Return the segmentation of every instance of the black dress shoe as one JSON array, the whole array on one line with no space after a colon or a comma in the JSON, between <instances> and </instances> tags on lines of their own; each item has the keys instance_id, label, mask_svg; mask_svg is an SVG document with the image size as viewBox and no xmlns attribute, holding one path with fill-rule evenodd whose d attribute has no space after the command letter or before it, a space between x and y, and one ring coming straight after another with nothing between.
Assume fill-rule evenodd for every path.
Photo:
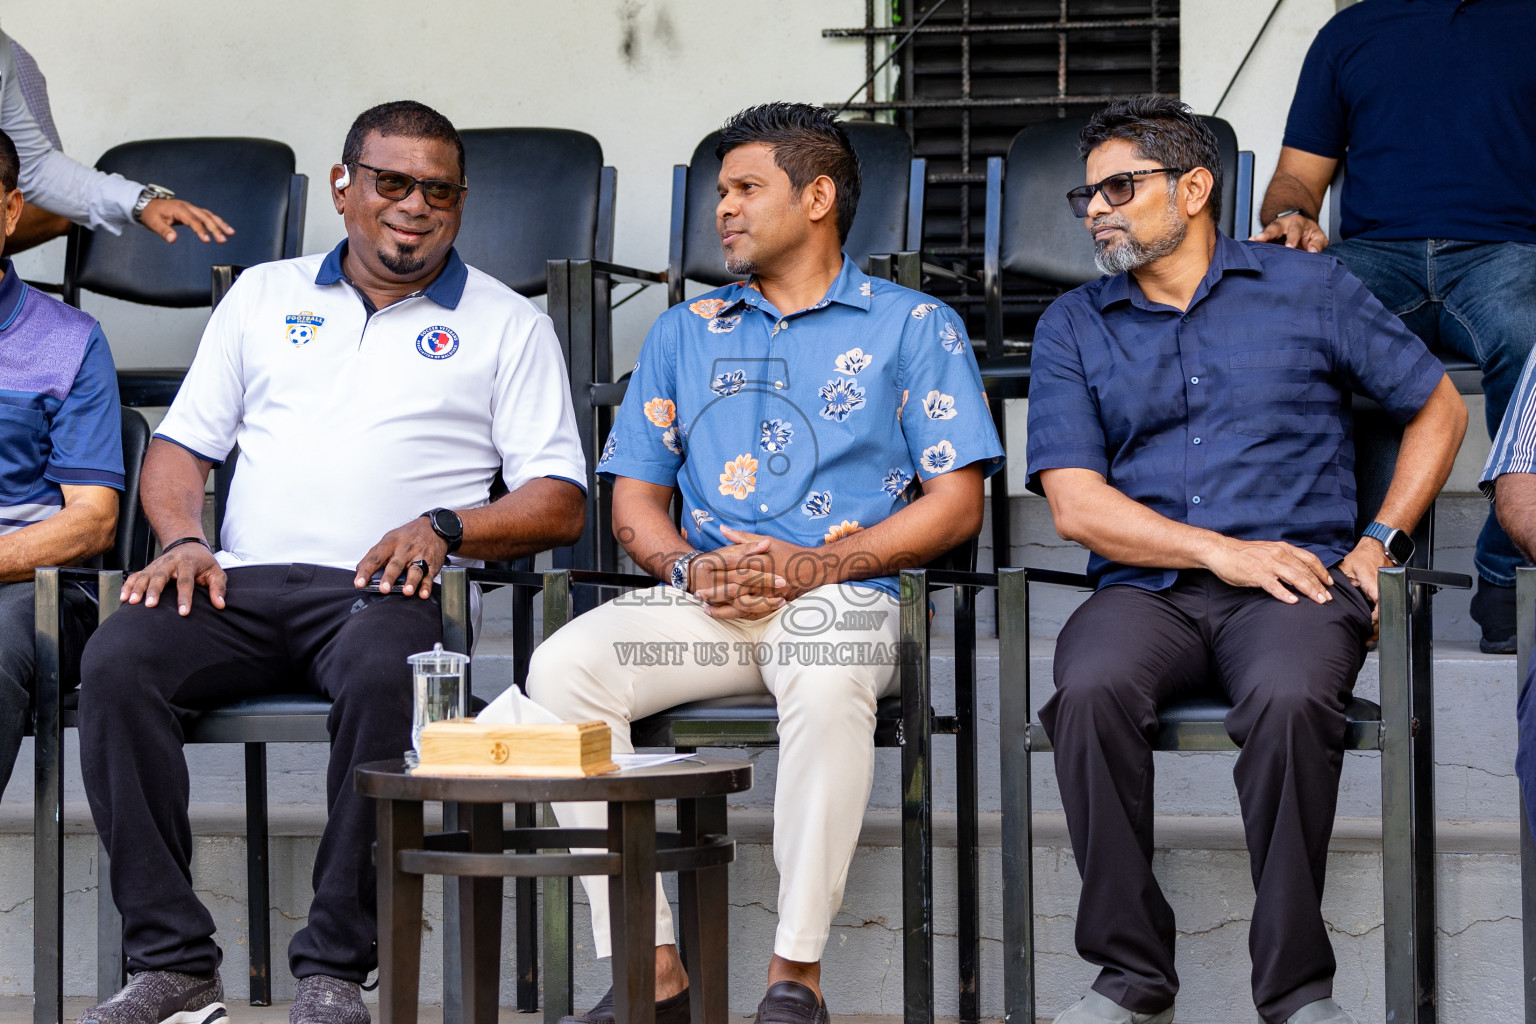
<instances>
[{"instance_id":1,"label":"black dress shoe","mask_svg":"<svg viewBox=\"0 0 1536 1024\"><path fill-rule=\"evenodd\" d=\"M1490 654L1516 654L1516 603L1515 588L1496 585L1480 577L1470 608L1472 618L1481 626L1480 651Z\"/></svg>"},{"instance_id":2,"label":"black dress shoe","mask_svg":"<svg viewBox=\"0 0 1536 1024\"><path fill-rule=\"evenodd\" d=\"M655 1003L655 1024L689 1024L691 1019L689 990L685 988L681 993ZM560 1024L616 1024L614 992L611 987L596 1005L584 1015L562 1017Z\"/></svg>"},{"instance_id":3,"label":"black dress shoe","mask_svg":"<svg viewBox=\"0 0 1536 1024\"><path fill-rule=\"evenodd\" d=\"M782 981L770 985L757 1010L756 1019L757 1024L829 1024L830 1019L826 1004L807 986L792 981Z\"/></svg>"}]
</instances>

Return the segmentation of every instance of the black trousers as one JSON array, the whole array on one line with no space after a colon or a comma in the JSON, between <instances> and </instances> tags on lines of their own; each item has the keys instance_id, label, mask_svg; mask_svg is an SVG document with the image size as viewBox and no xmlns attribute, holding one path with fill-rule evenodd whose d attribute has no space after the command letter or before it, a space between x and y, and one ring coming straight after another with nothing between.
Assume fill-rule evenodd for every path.
<instances>
[{"instance_id":1,"label":"black trousers","mask_svg":"<svg viewBox=\"0 0 1536 1024\"><path fill-rule=\"evenodd\" d=\"M355 590L352 571L295 563L230 569L225 610L216 610L200 587L189 616L178 616L173 589L155 608L126 604L97 631L84 652L79 726L84 780L93 816L110 855L112 892L124 921L124 944L130 971L157 969L208 975L221 961L212 919L192 887L188 772L183 754L184 728L199 709L258 693L316 691L335 702L328 721L332 741L327 782L328 820L317 851L309 919L289 945L290 968L296 979L319 973L362 983L377 962L373 806L353 789L355 765L398 756L408 747L412 706L407 655L429 649L442 638L439 600Z\"/></svg>"},{"instance_id":2,"label":"black trousers","mask_svg":"<svg viewBox=\"0 0 1536 1024\"><path fill-rule=\"evenodd\" d=\"M1158 593L1123 584L1100 589L1070 618L1060 634L1054 661L1056 691L1039 716L1054 745L1056 767L1073 849L1083 884L1075 937L1080 956L1102 968L1093 989L1136 1012L1158 1012L1173 1003L1179 985L1174 964L1175 918L1153 875L1153 738L1159 705L1213 691L1224 694L1233 704L1224 725L1241 750L1234 769L1256 897L1250 932L1254 1001L1263 1020L1277 1024L1307 1003L1330 996L1336 966L1320 908L1343 754L1344 705L1352 690L1371 628L1369 601L1335 569L1332 602L1285 604L1261 590L1228 586L1208 572L1182 572L1174 586Z\"/></svg>"}]
</instances>

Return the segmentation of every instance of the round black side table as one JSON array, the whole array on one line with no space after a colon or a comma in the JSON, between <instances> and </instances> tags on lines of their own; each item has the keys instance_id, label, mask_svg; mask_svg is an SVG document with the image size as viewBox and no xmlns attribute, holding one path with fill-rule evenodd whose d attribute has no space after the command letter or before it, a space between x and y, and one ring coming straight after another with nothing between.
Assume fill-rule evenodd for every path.
<instances>
[{"instance_id":1,"label":"round black side table","mask_svg":"<svg viewBox=\"0 0 1536 1024\"><path fill-rule=\"evenodd\" d=\"M690 982L692 1024L723 1023L727 1014L727 866L735 857L735 842L726 835L725 796L752 788L752 767L747 761L692 756L688 761L588 778L496 778L411 775L399 759L359 766L354 781L359 792L378 801L377 871L380 1024L416 1024L419 995L423 875L459 876L463 1014L466 1024L496 1024L500 966L501 878L608 875L616 1016L620 1021L654 1024L655 873L679 872L680 923ZM503 804L607 802L608 829L503 828ZM458 804L462 830L424 835L423 803ZM657 833L655 806L657 800L677 800L678 831ZM569 848L607 848L607 853L570 853Z\"/></svg>"}]
</instances>

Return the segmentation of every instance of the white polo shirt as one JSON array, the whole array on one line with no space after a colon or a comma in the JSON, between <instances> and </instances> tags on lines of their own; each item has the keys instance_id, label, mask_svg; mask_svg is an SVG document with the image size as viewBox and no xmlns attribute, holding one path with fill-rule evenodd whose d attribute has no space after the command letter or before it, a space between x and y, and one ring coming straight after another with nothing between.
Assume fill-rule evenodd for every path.
<instances>
[{"instance_id":1,"label":"white polo shirt","mask_svg":"<svg viewBox=\"0 0 1536 1024\"><path fill-rule=\"evenodd\" d=\"M585 489L586 466L577 435L564 360L550 319L529 301L450 252L444 271L425 290L370 314L359 294L341 273L345 241L330 253L253 266L244 272L213 314L184 383L156 435L217 464L238 444L240 452L221 533L221 566L300 562L352 569L383 535L435 507L466 509L488 504L491 480L499 469L510 491L538 477L558 477Z\"/></svg>"}]
</instances>

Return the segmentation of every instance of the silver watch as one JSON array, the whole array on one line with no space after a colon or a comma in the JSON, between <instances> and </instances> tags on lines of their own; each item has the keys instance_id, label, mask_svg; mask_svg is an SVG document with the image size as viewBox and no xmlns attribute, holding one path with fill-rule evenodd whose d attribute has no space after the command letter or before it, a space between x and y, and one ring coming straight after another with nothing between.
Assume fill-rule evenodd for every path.
<instances>
[{"instance_id":1,"label":"silver watch","mask_svg":"<svg viewBox=\"0 0 1536 1024\"><path fill-rule=\"evenodd\" d=\"M142 224L142 214L147 205L153 200L174 198L175 194L172 190L156 184L147 184L143 188L132 210L132 216L134 221Z\"/></svg>"},{"instance_id":2,"label":"silver watch","mask_svg":"<svg viewBox=\"0 0 1536 1024\"><path fill-rule=\"evenodd\" d=\"M671 569L669 583L673 589L684 593L688 592L688 585L689 567L692 561L702 553L698 549L684 554L675 561Z\"/></svg>"}]
</instances>

